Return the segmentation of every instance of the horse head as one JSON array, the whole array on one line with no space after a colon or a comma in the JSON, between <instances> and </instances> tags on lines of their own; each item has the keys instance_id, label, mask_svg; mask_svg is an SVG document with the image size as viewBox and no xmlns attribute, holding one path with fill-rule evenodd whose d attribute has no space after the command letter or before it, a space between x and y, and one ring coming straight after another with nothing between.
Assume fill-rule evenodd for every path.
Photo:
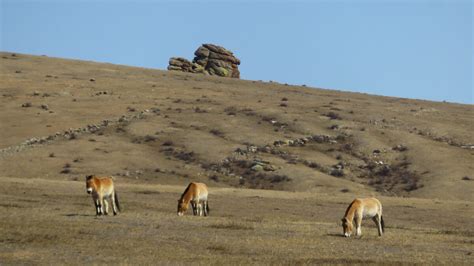
<instances>
[{"instance_id":1,"label":"horse head","mask_svg":"<svg viewBox=\"0 0 474 266\"><path fill-rule=\"evenodd\" d=\"M188 203L187 205L184 201L184 199L181 199L179 200L178 201L177 215L179 216L183 216L186 211L188 208Z\"/></svg>"},{"instance_id":2,"label":"horse head","mask_svg":"<svg viewBox=\"0 0 474 266\"><path fill-rule=\"evenodd\" d=\"M89 175L87 176L86 177L86 190L88 194L92 193L93 189L94 191L96 187L94 180L94 176L93 175Z\"/></svg>"},{"instance_id":3,"label":"horse head","mask_svg":"<svg viewBox=\"0 0 474 266\"><path fill-rule=\"evenodd\" d=\"M342 221L343 233L345 237L350 237L352 233L353 227L353 225L351 221L350 221L345 217L340 221Z\"/></svg>"}]
</instances>

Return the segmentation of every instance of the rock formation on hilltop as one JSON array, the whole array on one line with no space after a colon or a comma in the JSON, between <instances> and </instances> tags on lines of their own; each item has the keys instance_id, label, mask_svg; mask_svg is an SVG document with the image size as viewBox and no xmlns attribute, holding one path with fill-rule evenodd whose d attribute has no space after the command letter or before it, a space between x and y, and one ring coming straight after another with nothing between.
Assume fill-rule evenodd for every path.
<instances>
[{"instance_id":1,"label":"rock formation on hilltop","mask_svg":"<svg viewBox=\"0 0 474 266\"><path fill-rule=\"evenodd\" d=\"M200 73L225 77L240 78L240 72L238 68L240 64L240 60L234 56L232 52L220 46L209 44L204 44L195 51L195 56L192 62L184 58L178 57L174 57L170 58L169 63L168 70L171 70L194 73Z\"/></svg>"}]
</instances>

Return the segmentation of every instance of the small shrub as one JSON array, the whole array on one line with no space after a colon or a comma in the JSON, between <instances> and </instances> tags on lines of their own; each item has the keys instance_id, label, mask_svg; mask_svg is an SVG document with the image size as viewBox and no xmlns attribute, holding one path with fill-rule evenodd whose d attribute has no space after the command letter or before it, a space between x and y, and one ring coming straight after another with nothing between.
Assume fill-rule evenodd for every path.
<instances>
[{"instance_id":1,"label":"small shrub","mask_svg":"<svg viewBox=\"0 0 474 266\"><path fill-rule=\"evenodd\" d=\"M174 143L170 140L166 140L168 141L163 142L162 146L173 146Z\"/></svg>"},{"instance_id":2,"label":"small shrub","mask_svg":"<svg viewBox=\"0 0 474 266\"><path fill-rule=\"evenodd\" d=\"M330 175L337 177L342 177L344 176L344 172L343 169L332 169L330 173Z\"/></svg>"},{"instance_id":3,"label":"small shrub","mask_svg":"<svg viewBox=\"0 0 474 266\"><path fill-rule=\"evenodd\" d=\"M321 167L320 166L318 163L314 162L306 161L305 159L304 163L305 165L311 168L317 169Z\"/></svg>"},{"instance_id":4,"label":"small shrub","mask_svg":"<svg viewBox=\"0 0 474 266\"><path fill-rule=\"evenodd\" d=\"M215 182L219 182L219 176L215 175L213 175L209 177L209 179L215 181Z\"/></svg>"},{"instance_id":5,"label":"small shrub","mask_svg":"<svg viewBox=\"0 0 474 266\"><path fill-rule=\"evenodd\" d=\"M182 160L186 162L193 162L195 160L194 156L194 152L191 151L191 152L180 151L175 154L174 155L175 158Z\"/></svg>"},{"instance_id":6,"label":"small shrub","mask_svg":"<svg viewBox=\"0 0 474 266\"><path fill-rule=\"evenodd\" d=\"M209 131L211 132L210 133L214 135L219 137L223 137L224 135L224 133L218 129L213 129Z\"/></svg>"},{"instance_id":7,"label":"small shrub","mask_svg":"<svg viewBox=\"0 0 474 266\"><path fill-rule=\"evenodd\" d=\"M235 107L231 106L230 107L226 107L224 110L224 112L228 115L236 115L237 109Z\"/></svg>"},{"instance_id":8,"label":"small shrub","mask_svg":"<svg viewBox=\"0 0 474 266\"><path fill-rule=\"evenodd\" d=\"M144 138L144 141L147 142L153 142L157 140L158 138L154 136L150 135L146 135Z\"/></svg>"},{"instance_id":9,"label":"small shrub","mask_svg":"<svg viewBox=\"0 0 474 266\"><path fill-rule=\"evenodd\" d=\"M341 116L337 113L333 112L329 112L326 114L324 115L328 117L332 120L342 120Z\"/></svg>"},{"instance_id":10,"label":"small shrub","mask_svg":"<svg viewBox=\"0 0 474 266\"><path fill-rule=\"evenodd\" d=\"M221 245L212 245L207 247L207 250L217 252L226 252L228 251L226 247Z\"/></svg>"},{"instance_id":11,"label":"small shrub","mask_svg":"<svg viewBox=\"0 0 474 266\"><path fill-rule=\"evenodd\" d=\"M62 174L67 174L71 172L70 168L65 168L61 171L59 172Z\"/></svg>"},{"instance_id":12,"label":"small shrub","mask_svg":"<svg viewBox=\"0 0 474 266\"><path fill-rule=\"evenodd\" d=\"M194 110L196 113L207 113L207 110L203 109L198 108L200 107L195 107Z\"/></svg>"},{"instance_id":13,"label":"small shrub","mask_svg":"<svg viewBox=\"0 0 474 266\"><path fill-rule=\"evenodd\" d=\"M289 176L283 175L269 175L269 179L271 183L287 182L291 181L291 178L287 177Z\"/></svg>"}]
</instances>

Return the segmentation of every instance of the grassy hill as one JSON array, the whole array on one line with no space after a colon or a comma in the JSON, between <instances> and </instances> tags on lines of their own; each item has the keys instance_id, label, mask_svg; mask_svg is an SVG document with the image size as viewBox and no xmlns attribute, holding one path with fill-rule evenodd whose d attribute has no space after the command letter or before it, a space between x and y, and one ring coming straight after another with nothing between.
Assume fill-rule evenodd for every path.
<instances>
[{"instance_id":1,"label":"grassy hill","mask_svg":"<svg viewBox=\"0 0 474 266\"><path fill-rule=\"evenodd\" d=\"M2 52L0 56L0 180L2 188L0 210L0 259L10 263L34 262L33 255L42 254L39 263L68 262L67 258L80 258L80 262L104 261L99 253L88 260L85 252L94 252L95 245L87 246L88 238L110 240L110 249L118 245L122 251L145 241L139 250L145 252L139 256L131 251L123 253L132 262L150 263L160 258L164 261L186 263L197 257L201 263L215 262L284 263L336 263L473 261L468 251L472 247L472 230L466 228L473 214L474 106L385 97L269 82L239 80L116 65ZM382 199L390 233L380 240L370 222L364 224L363 231L369 239L348 240L340 237L339 221L352 198L375 195ZM93 205L83 189L85 174L114 175L119 191L124 191L124 213L115 218L93 219ZM179 220L175 217L176 199L189 181L203 181L211 187L211 217L204 219L189 217ZM352 248L355 240L364 243L365 260L351 251L340 253L339 247ZM80 250L64 249L56 257L50 254L53 245L78 246ZM194 229L201 228L213 237L205 241ZM58 230L48 227L48 222L73 228ZM121 234L99 230L102 225ZM105 257L112 259L113 251L106 251ZM453 253L441 252L451 246ZM70 230L83 233L76 237ZM193 238L187 244L184 235ZM130 237L131 243L120 242Z\"/></svg>"},{"instance_id":2,"label":"grassy hill","mask_svg":"<svg viewBox=\"0 0 474 266\"><path fill-rule=\"evenodd\" d=\"M197 179L217 185L297 191L367 193L450 199L474 200L472 183L462 179L466 176L472 179L474 106L402 99L253 81L228 79L88 62L1 53L1 136L2 160L5 164L4 175L14 177L42 177L65 180L83 176L90 173L115 175L129 181L181 184ZM20 145L31 138L34 145ZM91 130L83 131L89 125Z\"/></svg>"}]
</instances>

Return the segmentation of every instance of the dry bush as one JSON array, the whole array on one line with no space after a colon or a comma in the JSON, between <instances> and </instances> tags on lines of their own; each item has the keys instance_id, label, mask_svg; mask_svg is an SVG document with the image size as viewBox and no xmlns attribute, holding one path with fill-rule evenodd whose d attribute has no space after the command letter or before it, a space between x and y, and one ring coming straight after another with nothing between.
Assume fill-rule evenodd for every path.
<instances>
[{"instance_id":1,"label":"dry bush","mask_svg":"<svg viewBox=\"0 0 474 266\"><path fill-rule=\"evenodd\" d=\"M332 120L342 120L342 117L337 113L333 112L329 112L324 115L328 117Z\"/></svg>"},{"instance_id":2,"label":"dry bush","mask_svg":"<svg viewBox=\"0 0 474 266\"><path fill-rule=\"evenodd\" d=\"M214 135L220 137L224 137L224 132L220 131L222 130L216 129L211 129L209 132Z\"/></svg>"}]
</instances>

